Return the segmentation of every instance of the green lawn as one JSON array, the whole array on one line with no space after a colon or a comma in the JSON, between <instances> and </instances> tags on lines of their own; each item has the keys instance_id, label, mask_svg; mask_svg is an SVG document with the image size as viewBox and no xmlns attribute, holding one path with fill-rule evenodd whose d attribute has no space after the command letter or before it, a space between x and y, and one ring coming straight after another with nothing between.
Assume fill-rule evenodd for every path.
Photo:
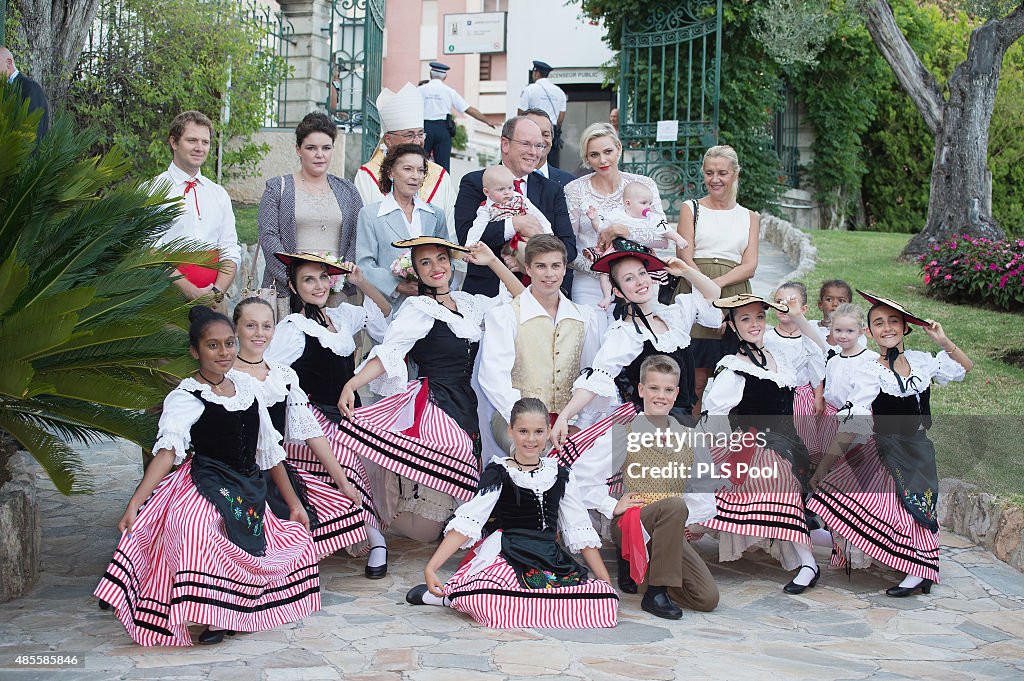
<instances>
[{"instance_id":1,"label":"green lawn","mask_svg":"<svg viewBox=\"0 0 1024 681\"><path fill-rule=\"evenodd\" d=\"M854 286L896 299L919 316L940 320L949 338L963 349L976 365L963 382L932 389L932 411L938 416L932 435L938 451L939 476L961 478L1024 506L1024 374L1024 370L999 360L1010 350L1024 355L1024 316L968 306L947 304L925 296L919 266L895 261L910 236L898 234L820 231L811 233L819 256L816 270L807 276L811 310L816 311L817 291L823 279L842 278ZM908 335L907 347L935 352L939 350L922 331Z\"/></svg>"},{"instance_id":2,"label":"green lawn","mask_svg":"<svg viewBox=\"0 0 1024 681\"><path fill-rule=\"evenodd\" d=\"M257 224L258 206L253 204L247 204L233 203L236 221L236 227L239 243L252 244L256 243L258 234L257 229Z\"/></svg>"}]
</instances>

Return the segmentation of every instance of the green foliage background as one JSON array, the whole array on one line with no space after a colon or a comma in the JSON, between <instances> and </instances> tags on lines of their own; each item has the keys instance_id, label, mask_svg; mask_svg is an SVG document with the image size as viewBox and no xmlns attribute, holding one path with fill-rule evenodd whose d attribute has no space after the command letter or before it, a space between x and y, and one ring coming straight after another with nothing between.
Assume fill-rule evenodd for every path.
<instances>
[{"instance_id":1,"label":"green foliage background","mask_svg":"<svg viewBox=\"0 0 1024 681\"><path fill-rule=\"evenodd\" d=\"M97 45L86 46L70 96L70 109L80 127L95 127L107 133L97 149L102 152L117 144L127 152L132 165L130 177L151 177L165 170L172 156L166 138L171 119L183 110L195 109L207 114L224 137L223 165L226 176L249 174L268 148L251 142L251 136L263 125L276 87L288 73L283 59L260 47L265 29L245 13L240 13L235 0L103 0L97 14L106 18L107 33ZM226 126L220 119L231 65L230 120ZM218 138L214 137L208 174L214 175Z\"/></svg>"},{"instance_id":2,"label":"green foliage background","mask_svg":"<svg viewBox=\"0 0 1024 681\"><path fill-rule=\"evenodd\" d=\"M723 0L723 24L720 121L720 140L737 148L742 166L740 202L760 211L779 195L779 163L767 133L774 112L781 104L780 90L790 88L802 104L801 116L814 129L813 160L801 168L801 186L812 190L838 227L909 233L919 231L925 223L934 141L909 97L903 92L848 0L831 0L832 9L839 18L835 34L827 41L815 64L780 67L754 38L757 0ZM1019 134L1024 118L1024 44L1017 42L1006 54L990 132L988 164L993 175L993 215L1009 233L1024 234L1024 138ZM966 55L970 33L981 19L967 16L964 2L920 2L916 0L890 0L898 23L922 61L942 85ZM586 15L604 20L611 48L618 51L624 21L690 0L582 0Z\"/></svg>"}]
</instances>

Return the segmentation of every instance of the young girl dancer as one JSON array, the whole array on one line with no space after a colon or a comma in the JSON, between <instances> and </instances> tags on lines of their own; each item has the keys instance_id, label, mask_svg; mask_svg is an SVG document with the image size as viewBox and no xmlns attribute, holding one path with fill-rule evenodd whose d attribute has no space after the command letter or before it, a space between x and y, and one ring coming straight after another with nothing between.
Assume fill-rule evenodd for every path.
<instances>
[{"instance_id":1,"label":"young girl dancer","mask_svg":"<svg viewBox=\"0 0 1024 681\"><path fill-rule=\"evenodd\" d=\"M811 547L803 497L810 474L808 453L793 427L792 412L798 378L783 356L775 355L765 347L766 311L769 307L786 314L788 308L750 294L738 295L714 301L715 306L727 311L726 322L740 339L740 352L725 357L718 363L714 379L704 397L703 405L708 417L704 430L715 435L729 434L730 441L742 435L747 437L736 446L711 448L713 459L717 465L729 464L730 486L716 494L717 515L703 525L719 532L720 561L738 560L747 548L773 539L785 570L800 569L784 589L787 593L798 594L815 585L819 572ZM748 464L751 469L775 471L772 476L760 477L743 473L739 464Z\"/></svg>"},{"instance_id":2,"label":"young girl dancer","mask_svg":"<svg viewBox=\"0 0 1024 681\"><path fill-rule=\"evenodd\" d=\"M785 357L784 363L789 365L797 375L798 383L794 396L793 413L797 432L808 449L812 464L816 464L821 456L818 431L818 418L824 414L825 404L822 381L824 376L825 356L828 347L804 316L807 310L807 298L806 287L798 282L786 282L779 287L773 297L775 304L789 307L789 313L777 312L778 325L769 329L765 335L765 346L775 357Z\"/></svg>"},{"instance_id":3,"label":"young girl dancer","mask_svg":"<svg viewBox=\"0 0 1024 681\"><path fill-rule=\"evenodd\" d=\"M552 437L558 446L563 446L569 433L568 421L588 405L596 411L610 411L622 401L633 401L639 411L643 404L636 391L640 376L640 367L646 357L657 354L670 355L681 367L679 392L671 415L685 425L693 425L692 407L696 400L694 389L694 364L689 350L691 326L696 322L717 329L721 324L721 313L708 304L720 294L719 286L697 269L676 258L662 261L649 248L618 238L615 250L603 256L592 265L592 271L609 274L617 298L616 321L609 326L590 369L574 383L572 397L552 427ZM663 270L689 280L697 291L677 296L673 305L658 305L651 273Z\"/></svg>"},{"instance_id":4,"label":"young girl dancer","mask_svg":"<svg viewBox=\"0 0 1024 681\"><path fill-rule=\"evenodd\" d=\"M275 332L274 310L268 302L257 297L240 300L233 313L238 341L235 369L256 378L261 384L263 402L267 407L275 429L290 443L304 443L316 456L320 464L329 472L334 488L286 461L283 465L310 519L310 526L319 556L326 556L344 547L350 547L366 541L364 516L359 493L347 478L319 424L308 407L308 398L299 385L298 377L290 367L265 361L264 352ZM271 509L280 517L288 518L283 498L271 487L268 499Z\"/></svg>"},{"instance_id":5,"label":"young girl dancer","mask_svg":"<svg viewBox=\"0 0 1024 681\"><path fill-rule=\"evenodd\" d=\"M363 277L359 268L344 269L316 255L303 253L278 253L274 256L286 265L291 296L290 301L291 314L281 320L264 355L266 362L290 367L297 375L300 389L307 394L311 411L326 437L332 444L332 450L347 478L357 489L363 500L366 523L365 530L371 546L364 575L371 579L383 578L387 572L386 544L372 491L363 464L354 453L338 444L340 435L337 427L342 417L336 406L341 388L353 374L355 363L355 334L364 328L377 340L383 337L386 326L385 316L391 313L390 303ZM325 482L337 484L333 473L324 466L316 452L301 442L288 442L285 446L290 462ZM332 276L347 275L349 282L357 286L365 296L362 307L344 303L336 307L327 307Z\"/></svg>"},{"instance_id":6,"label":"young girl dancer","mask_svg":"<svg viewBox=\"0 0 1024 681\"><path fill-rule=\"evenodd\" d=\"M827 345L834 349L837 345L830 333L832 315L840 305L852 303L853 291L851 287L846 281L838 279L824 281L819 290L818 307L822 314L822 318L814 328ZM867 348L867 342L862 335L858 341L860 348Z\"/></svg>"},{"instance_id":7,"label":"young girl dancer","mask_svg":"<svg viewBox=\"0 0 1024 681\"><path fill-rule=\"evenodd\" d=\"M381 344L375 347L341 391L338 407L349 420L343 422L344 444L384 470L380 478L387 493L381 493L382 518L393 531L419 541L435 541L454 510L456 499L469 500L476 490L480 472L480 445L476 395L470 384L485 311L497 302L493 298L451 290L453 252L467 253L469 263L490 267L514 297L525 288L484 243L467 248L436 237L420 237L391 244L397 248L412 248L412 262L419 279L419 295L407 298L389 327ZM373 392L391 397L358 410L356 391L368 383ZM405 361L407 355L417 364L420 380L409 383Z\"/></svg>"},{"instance_id":8,"label":"young girl dancer","mask_svg":"<svg viewBox=\"0 0 1024 681\"><path fill-rule=\"evenodd\" d=\"M915 317L896 301L859 291L872 305L867 316L868 332L884 355L872 355L841 372L834 372L831 366L837 358L830 359L826 373L826 398L840 404L838 434L827 450L810 484L817 488L807 508L820 515L833 533L872 558L907 574L899 584L885 591L891 597L907 597L919 589L926 594L938 579L938 527L935 511L938 489L934 446L926 434L931 425L930 388L933 381L941 384L961 380L974 364L945 334L940 323ZM938 355L904 349L904 339L912 324L923 326L925 333L943 349ZM845 450L857 437L872 434L867 446ZM843 335L834 323L833 334Z\"/></svg>"},{"instance_id":9,"label":"young girl dancer","mask_svg":"<svg viewBox=\"0 0 1024 681\"><path fill-rule=\"evenodd\" d=\"M491 462L484 471L475 498L460 507L447 527L444 539L424 569L425 583L411 589L406 597L410 604L446 605L467 614L484 626L500 628L525 627L584 628L616 626L618 600L600 555L601 541L580 498L575 476L548 456L549 416L547 405L534 398L519 399L512 408L509 433L514 445L509 457ZM436 573L459 548L468 548L476 544L474 554L443 584ZM558 532L569 551L582 553L587 567L581 565L555 540Z\"/></svg>"},{"instance_id":10,"label":"young girl dancer","mask_svg":"<svg viewBox=\"0 0 1024 681\"><path fill-rule=\"evenodd\" d=\"M286 458L265 406L260 401L258 383L246 374L231 370L236 354L235 331L229 319L202 306L190 310L190 353L200 362L196 376L184 379L165 399L154 456L117 526L122 535L112 560L94 593L105 607L111 606L133 640L142 645L192 645L188 623L207 624L198 641L215 644L236 631L254 632L301 619L320 608L317 558L307 516L281 463ZM280 520L267 507L268 485L276 485L289 508L289 519Z\"/></svg>"}]
</instances>

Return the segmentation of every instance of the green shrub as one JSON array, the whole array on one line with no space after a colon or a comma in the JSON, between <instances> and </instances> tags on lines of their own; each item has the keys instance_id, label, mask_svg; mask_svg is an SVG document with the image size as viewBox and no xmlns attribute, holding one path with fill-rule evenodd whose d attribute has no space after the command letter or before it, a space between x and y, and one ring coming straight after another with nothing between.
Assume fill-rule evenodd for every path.
<instances>
[{"instance_id":1,"label":"green shrub","mask_svg":"<svg viewBox=\"0 0 1024 681\"><path fill-rule=\"evenodd\" d=\"M984 238L976 238L965 234L958 238L933 246L931 251L918 257L922 267L924 284L930 295L955 302L976 303L986 303L1005 310L1024 308L1024 239L994 241Z\"/></svg>"}]
</instances>

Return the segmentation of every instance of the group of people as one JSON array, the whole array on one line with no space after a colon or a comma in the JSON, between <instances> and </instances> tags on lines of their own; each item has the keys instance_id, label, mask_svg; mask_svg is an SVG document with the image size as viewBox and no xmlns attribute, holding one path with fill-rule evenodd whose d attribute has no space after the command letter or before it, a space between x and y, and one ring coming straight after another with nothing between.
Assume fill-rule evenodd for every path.
<instances>
[{"instance_id":1,"label":"group of people","mask_svg":"<svg viewBox=\"0 0 1024 681\"><path fill-rule=\"evenodd\" d=\"M897 302L866 292L867 316L844 281L827 281L819 293L820 323L809 323L806 287L788 281L768 300L749 293L757 262L759 216L736 203L740 166L732 148L715 146L704 155L705 197L685 204L677 228L668 227L654 181L618 170L622 144L608 123L587 127L579 147L593 173L561 184L544 161L553 130L547 114L527 111L503 124L500 165L465 175L455 193L449 175L429 161L423 149L422 97L412 84L377 101L385 131L378 151L359 170L354 184L329 174L335 127L323 114L309 114L295 131L299 171L269 180L260 209L260 242L268 263L263 284L277 296L243 298L230 318L200 303L191 309L190 349L199 369L165 398L154 458L118 524L122 537L95 594L139 644L192 645L188 624L204 624L203 644L300 619L319 608L319 559L339 550L366 556L366 579L388 574L388 535L441 544L405 597L409 604L447 606L492 627L614 627L621 593L643 593L641 608L658 618L679 619L686 608L711 612L720 598L712 573L690 542L707 533L718 540L720 561L737 560L750 548L763 548L795 574L783 590L795 595L815 586L821 574L811 546L827 543L835 567L864 567L873 559L906 574L889 596L928 592L938 577L935 453L928 437L930 384L962 379L972 363L934 321L917 318ZM212 127L194 111L171 125L172 164L165 178L184 198L184 213L165 238L188 236L218 248L223 267L174 275L188 298L217 306L238 264L222 190L199 174ZM904 349L904 336L917 324L941 349L938 355ZM617 592L598 550L608 542L615 546ZM450 578L439 574L458 549L471 549Z\"/></svg>"}]
</instances>

